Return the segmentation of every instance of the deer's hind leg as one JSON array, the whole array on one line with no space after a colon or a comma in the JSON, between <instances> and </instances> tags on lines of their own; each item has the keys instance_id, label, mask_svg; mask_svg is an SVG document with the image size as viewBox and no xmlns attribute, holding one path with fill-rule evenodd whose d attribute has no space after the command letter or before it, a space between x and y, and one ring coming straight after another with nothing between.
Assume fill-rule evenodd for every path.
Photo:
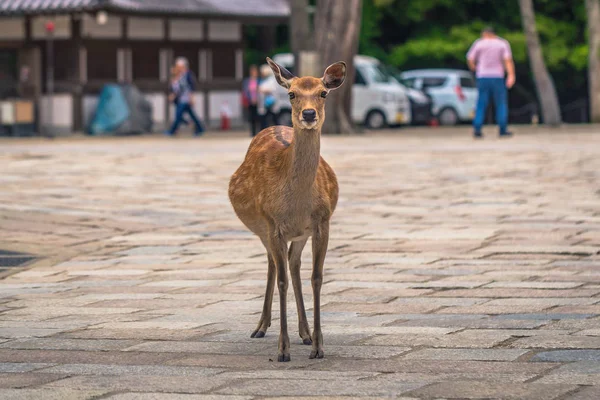
<instances>
[{"instance_id":1,"label":"deer's hind leg","mask_svg":"<svg viewBox=\"0 0 600 400\"><path fill-rule=\"evenodd\" d=\"M315 224L312 241L313 251L313 268L311 280L313 291L314 311L314 328L312 338L312 349L309 358L324 358L323 343L323 337L321 327L321 317L320 313L321 297L321 290L323 279L323 270L324 262L328 246L329 234L329 221L323 221L323 222Z\"/></svg>"},{"instance_id":2,"label":"deer's hind leg","mask_svg":"<svg viewBox=\"0 0 600 400\"><path fill-rule=\"evenodd\" d=\"M308 239L303 239L303 240L292 242L289 251L289 267L297 308L299 327L299 334L305 345L311 345L312 343L309 325L307 320L303 298L302 291L302 286L300 273L302 252Z\"/></svg>"},{"instance_id":3,"label":"deer's hind leg","mask_svg":"<svg viewBox=\"0 0 600 400\"><path fill-rule=\"evenodd\" d=\"M274 291L274 287L276 275L276 267L270 252L267 253L268 262L267 283L262 313L256 330L251 335L252 338L263 338L265 335L268 328L271 324L271 314Z\"/></svg>"}]
</instances>

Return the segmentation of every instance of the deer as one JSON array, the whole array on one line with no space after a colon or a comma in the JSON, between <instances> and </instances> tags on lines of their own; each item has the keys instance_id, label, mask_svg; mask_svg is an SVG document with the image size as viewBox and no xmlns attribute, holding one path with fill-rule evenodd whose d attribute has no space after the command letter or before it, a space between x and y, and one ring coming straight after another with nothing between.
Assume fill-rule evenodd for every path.
<instances>
[{"instance_id":1,"label":"deer","mask_svg":"<svg viewBox=\"0 0 600 400\"><path fill-rule=\"evenodd\" d=\"M266 289L263 308L257 327L251 334L251 338L263 338L270 325L275 279L278 287L280 306L280 331L278 343L278 362L290 361L290 342L288 334L287 317L288 264L297 307L299 334L304 345L312 345L309 359L324 358L320 311L324 264L329 240L330 220L336 208L339 190L336 176L333 170L320 155L321 132L325 117L325 100L329 92L340 87L346 78L346 64L342 62L335 63L326 68L322 78L296 76L267 57L267 61L279 85L287 89L292 108L292 128L285 126L275 126L264 129L252 139L243 162L231 178L228 194L235 213L244 225L260 239L267 252L268 264ZM302 251L311 236L313 263L311 282L313 292L314 328L311 336L304 305L300 272Z\"/></svg>"}]
</instances>

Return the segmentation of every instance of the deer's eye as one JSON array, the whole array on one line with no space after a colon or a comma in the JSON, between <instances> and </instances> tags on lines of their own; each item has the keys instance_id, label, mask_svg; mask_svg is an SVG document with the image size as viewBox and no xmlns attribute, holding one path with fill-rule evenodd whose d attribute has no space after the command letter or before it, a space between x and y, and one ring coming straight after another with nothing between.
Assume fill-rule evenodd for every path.
<instances>
[{"instance_id":1,"label":"deer's eye","mask_svg":"<svg viewBox=\"0 0 600 400\"><path fill-rule=\"evenodd\" d=\"M321 95L322 98L326 98L328 93L327 91L323 91L322 90Z\"/></svg>"},{"instance_id":2,"label":"deer's eye","mask_svg":"<svg viewBox=\"0 0 600 400\"><path fill-rule=\"evenodd\" d=\"M291 100L295 98L295 94L293 92L289 92L288 95L289 95L289 99Z\"/></svg>"}]
</instances>

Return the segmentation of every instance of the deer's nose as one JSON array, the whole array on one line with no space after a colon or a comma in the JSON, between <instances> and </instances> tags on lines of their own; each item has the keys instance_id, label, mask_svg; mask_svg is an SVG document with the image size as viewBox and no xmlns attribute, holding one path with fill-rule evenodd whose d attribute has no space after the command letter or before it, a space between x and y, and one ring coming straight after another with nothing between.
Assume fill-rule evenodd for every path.
<instances>
[{"instance_id":1,"label":"deer's nose","mask_svg":"<svg viewBox=\"0 0 600 400\"><path fill-rule=\"evenodd\" d=\"M302 115L303 119L307 122L313 122L316 118L316 110L312 109L302 110Z\"/></svg>"}]
</instances>

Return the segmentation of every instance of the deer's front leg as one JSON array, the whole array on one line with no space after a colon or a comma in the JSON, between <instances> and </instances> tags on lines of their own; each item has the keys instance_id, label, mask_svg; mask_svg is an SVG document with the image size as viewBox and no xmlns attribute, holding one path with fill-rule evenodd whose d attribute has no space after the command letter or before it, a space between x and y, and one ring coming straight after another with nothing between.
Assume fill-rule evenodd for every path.
<instances>
[{"instance_id":1,"label":"deer's front leg","mask_svg":"<svg viewBox=\"0 0 600 400\"><path fill-rule=\"evenodd\" d=\"M292 284L296 301L299 325L299 334L305 345L311 345L312 343L309 326L307 320L302 291L302 285L300 272L302 251L308 239L305 239L300 241L292 242L289 251L289 266Z\"/></svg>"},{"instance_id":2,"label":"deer's front leg","mask_svg":"<svg viewBox=\"0 0 600 400\"><path fill-rule=\"evenodd\" d=\"M288 334L286 305L288 284L287 269L287 243L279 231L275 229L270 233L270 252L276 268L277 280L280 302L280 331L278 351L278 361L283 362L290 361L290 343Z\"/></svg>"},{"instance_id":3,"label":"deer's front leg","mask_svg":"<svg viewBox=\"0 0 600 400\"><path fill-rule=\"evenodd\" d=\"M314 310L314 328L312 338L312 350L310 354L311 359L324 357L323 342L323 338L321 329L320 306L320 295L323 279L323 270L324 262L328 246L329 232L329 222L325 221L315 226L313 230L313 238L312 242L313 250L313 268L311 280L313 290Z\"/></svg>"},{"instance_id":4,"label":"deer's front leg","mask_svg":"<svg viewBox=\"0 0 600 400\"><path fill-rule=\"evenodd\" d=\"M256 330L251 335L252 338L263 338L271 324L271 313L274 290L276 268L271 255L269 251L267 258L268 258L268 266L267 283L262 313Z\"/></svg>"}]
</instances>

